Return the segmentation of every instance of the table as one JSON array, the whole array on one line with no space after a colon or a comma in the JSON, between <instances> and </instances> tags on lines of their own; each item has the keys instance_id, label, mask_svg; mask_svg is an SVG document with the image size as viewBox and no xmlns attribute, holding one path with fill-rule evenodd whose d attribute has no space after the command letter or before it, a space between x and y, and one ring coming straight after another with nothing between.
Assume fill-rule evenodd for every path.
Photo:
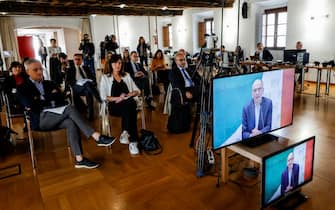
<instances>
[{"instance_id":1,"label":"table","mask_svg":"<svg viewBox=\"0 0 335 210\"><path fill-rule=\"evenodd\" d=\"M295 68L295 65L280 63L274 63L276 62L271 63L267 63L256 61L242 61L241 60L240 65L248 65L250 70L253 69L250 67L254 66L259 67L265 67L269 69L267 70L278 69Z\"/></svg>"},{"instance_id":2,"label":"table","mask_svg":"<svg viewBox=\"0 0 335 210\"><path fill-rule=\"evenodd\" d=\"M327 70L327 74L326 85L325 95L329 95L330 84L331 74L331 70L335 70L335 68L334 67L326 66L327 67L319 66L305 66L305 69L316 69L317 71L317 77L316 81L317 83L316 88L316 92L315 96L318 97L320 96L320 88L321 80L322 70ZM303 69L302 74L302 78L301 91L303 91L304 83L304 78L305 72Z\"/></svg>"},{"instance_id":3,"label":"table","mask_svg":"<svg viewBox=\"0 0 335 210\"><path fill-rule=\"evenodd\" d=\"M268 142L259 146L255 147L252 148L240 143L229 146L226 148L221 149L221 167L222 171L221 176L223 182L226 183L228 182L229 169L228 165L229 159L228 154L228 150L230 150L243 156L259 164L260 164L260 169L262 169L262 163L263 157L281 150L294 143L296 143L288 139L283 137L279 137L278 140Z\"/></svg>"}]
</instances>

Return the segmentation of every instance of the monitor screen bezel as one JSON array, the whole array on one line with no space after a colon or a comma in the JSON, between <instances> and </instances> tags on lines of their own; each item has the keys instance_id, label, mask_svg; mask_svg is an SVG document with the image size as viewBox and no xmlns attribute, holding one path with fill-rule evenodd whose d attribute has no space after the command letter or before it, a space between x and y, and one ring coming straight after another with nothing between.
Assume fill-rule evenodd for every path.
<instances>
[{"instance_id":1,"label":"monitor screen bezel","mask_svg":"<svg viewBox=\"0 0 335 210\"><path fill-rule=\"evenodd\" d=\"M314 172L314 166L315 146L315 136L311 136L311 137L305 139L299 142L293 144L287 147L277 151L262 158L262 185L261 192L262 190L261 198L261 202L262 208L268 207L269 206L290 195L291 193L300 188L304 185L312 181L313 180ZM265 161L270 158L278 154L297 146L305 143L309 141L313 141L312 168L311 178L298 185L295 189L293 189L285 194L280 196L277 198L273 200L268 203L265 203L265 173L266 175L265 166Z\"/></svg>"},{"instance_id":2,"label":"monitor screen bezel","mask_svg":"<svg viewBox=\"0 0 335 210\"><path fill-rule=\"evenodd\" d=\"M235 144L243 142L252 141L254 137L255 138L261 137L274 131L290 126L293 124L294 103L295 91L294 84L293 86L293 90L292 102L293 100L292 107L292 118L291 123L281 127L277 128L265 133L252 137L244 139L242 139L236 142L222 146L218 147L219 148L214 148L214 128L215 130L214 121L214 80L226 78L233 77L243 76L252 74L269 72L276 71L283 71L290 70L294 72L295 72L295 69L293 68L286 68L284 69L279 69L271 70L256 72L250 72L245 74L229 75L225 75L217 77L212 78L212 84L211 90L213 98L212 99L212 108L213 112L212 117L212 144L213 150L218 150Z\"/></svg>"},{"instance_id":3,"label":"monitor screen bezel","mask_svg":"<svg viewBox=\"0 0 335 210\"><path fill-rule=\"evenodd\" d=\"M306 49L284 49L283 54L283 61L285 62L289 62L295 64L297 63L297 60L293 61L294 62L289 61L285 61L285 52L287 52L294 53L297 59L297 54L302 52L304 53L308 53Z\"/></svg>"}]
</instances>

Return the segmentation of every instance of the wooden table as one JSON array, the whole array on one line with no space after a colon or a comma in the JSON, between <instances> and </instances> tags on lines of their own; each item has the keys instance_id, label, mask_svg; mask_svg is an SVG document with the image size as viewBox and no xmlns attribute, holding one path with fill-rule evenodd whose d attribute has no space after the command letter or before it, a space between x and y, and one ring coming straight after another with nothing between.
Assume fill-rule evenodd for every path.
<instances>
[{"instance_id":1,"label":"wooden table","mask_svg":"<svg viewBox=\"0 0 335 210\"><path fill-rule=\"evenodd\" d=\"M316 69L317 71L317 77L316 81L317 83L316 88L316 92L315 96L318 97L320 96L320 90L321 78L322 70L327 70L327 75L326 84L325 95L329 95L330 82L331 76L331 70L335 70L335 67L325 66L327 67L319 66L305 66L305 69ZM303 69L302 74L302 82L301 87L302 87L301 91L303 91L304 83L304 76L305 72Z\"/></svg>"},{"instance_id":2,"label":"wooden table","mask_svg":"<svg viewBox=\"0 0 335 210\"><path fill-rule=\"evenodd\" d=\"M252 61L248 60L250 61L242 61L241 60L240 65L248 65L251 72L252 66L260 67L264 67L268 68L268 70L276 69L280 69L295 68L295 65L279 63L275 63L275 62L271 64L270 63L266 63L258 61Z\"/></svg>"},{"instance_id":3,"label":"wooden table","mask_svg":"<svg viewBox=\"0 0 335 210\"><path fill-rule=\"evenodd\" d=\"M228 182L229 174L229 169L228 165L229 159L228 154L228 150L230 150L243 156L259 164L260 164L260 169L262 169L262 163L263 157L281 150L294 143L295 142L279 136L278 140L268 142L259 146L255 147L252 148L240 143L229 146L226 148L221 149L221 156L222 160L221 163L221 167L222 171L221 176L223 182L226 183Z\"/></svg>"}]
</instances>

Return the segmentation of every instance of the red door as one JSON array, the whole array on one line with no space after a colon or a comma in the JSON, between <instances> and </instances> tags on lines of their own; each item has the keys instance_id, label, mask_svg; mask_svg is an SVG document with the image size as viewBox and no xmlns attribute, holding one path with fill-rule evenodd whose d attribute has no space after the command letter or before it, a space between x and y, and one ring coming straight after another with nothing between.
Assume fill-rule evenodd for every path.
<instances>
[{"instance_id":1,"label":"red door","mask_svg":"<svg viewBox=\"0 0 335 210\"><path fill-rule=\"evenodd\" d=\"M33 41L33 37L31 36L18 36L17 39L18 39L19 51L20 56L22 59L26 57L33 58L35 58L34 52Z\"/></svg>"}]
</instances>

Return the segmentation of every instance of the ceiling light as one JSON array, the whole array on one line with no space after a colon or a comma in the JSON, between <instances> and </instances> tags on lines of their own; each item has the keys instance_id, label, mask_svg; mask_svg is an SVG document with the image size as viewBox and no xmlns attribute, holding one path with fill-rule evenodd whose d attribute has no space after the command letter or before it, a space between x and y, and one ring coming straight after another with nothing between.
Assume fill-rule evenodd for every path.
<instances>
[{"instance_id":1,"label":"ceiling light","mask_svg":"<svg viewBox=\"0 0 335 210\"><path fill-rule=\"evenodd\" d=\"M120 6L118 7L123 8L127 6L128 5L124 4L120 4Z\"/></svg>"},{"instance_id":2,"label":"ceiling light","mask_svg":"<svg viewBox=\"0 0 335 210\"><path fill-rule=\"evenodd\" d=\"M166 6L162 7L162 10L167 10L168 8L169 7Z\"/></svg>"},{"instance_id":3,"label":"ceiling light","mask_svg":"<svg viewBox=\"0 0 335 210\"><path fill-rule=\"evenodd\" d=\"M1 15L7 15L9 13L5 12L0 12Z\"/></svg>"},{"instance_id":4,"label":"ceiling light","mask_svg":"<svg viewBox=\"0 0 335 210\"><path fill-rule=\"evenodd\" d=\"M94 17L92 18L96 17L96 14L91 14L91 17Z\"/></svg>"}]
</instances>

